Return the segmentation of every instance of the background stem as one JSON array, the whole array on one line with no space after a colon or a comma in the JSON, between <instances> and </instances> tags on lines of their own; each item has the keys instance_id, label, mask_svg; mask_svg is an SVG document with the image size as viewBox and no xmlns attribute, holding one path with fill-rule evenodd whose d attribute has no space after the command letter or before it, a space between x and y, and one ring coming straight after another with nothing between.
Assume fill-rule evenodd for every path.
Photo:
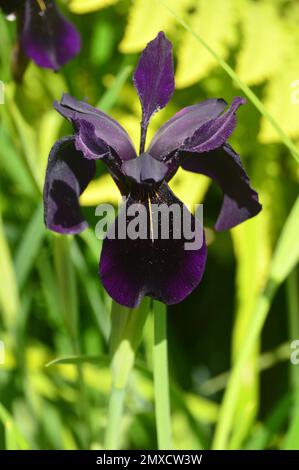
<instances>
[{"instance_id":1,"label":"background stem","mask_svg":"<svg viewBox=\"0 0 299 470\"><path fill-rule=\"evenodd\" d=\"M144 299L139 308L130 310L113 302L112 307L111 320L112 326L110 342L111 355L112 357L111 363L112 385L109 400L107 424L105 438L105 449L119 449L121 445L122 427L122 420L126 390L129 378L134 365L136 351L141 341L143 329L149 312L149 299Z\"/></svg>"},{"instance_id":2,"label":"background stem","mask_svg":"<svg viewBox=\"0 0 299 470\"><path fill-rule=\"evenodd\" d=\"M114 450L119 448L121 437L120 429L120 425L122 420L124 405L125 394L126 390L125 387L119 389L112 385L108 409L108 422L106 430L105 441L105 449Z\"/></svg>"},{"instance_id":3,"label":"background stem","mask_svg":"<svg viewBox=\"0 0 299 470\"><path fill-rule=\"evenodd\" d=\"M72 238L64 235L62 236L55 236L54 247L54 254L60 298L60 303L65 323L70 339L73 354L80 355L79 326L79 320L78 303L74 267L71 258L71 246ZM86 436L86 444L88 447L91 437L91 424L89 410L89 405L84 382L84 378L82 364L76 364L77 371L78 389L78 407L81 420L85 424L87 433Z\"/></svg>"},{"instance_id":4,"label":"background stem","mask_svg":"<svg viewBox=\"0 0 299 470\"><path fill-rule=\"evenodd\" d=\"M154 389L155 401L156 423L158 446L159 450L172 449L171 426L170 401L169 394L168 360L168 353L167 349L168 345L167 340L167 317L166 306L160 302L154 301L153 305L154 319L154 351L153 355L154 375Z\"/></svg>"}]
</instances>

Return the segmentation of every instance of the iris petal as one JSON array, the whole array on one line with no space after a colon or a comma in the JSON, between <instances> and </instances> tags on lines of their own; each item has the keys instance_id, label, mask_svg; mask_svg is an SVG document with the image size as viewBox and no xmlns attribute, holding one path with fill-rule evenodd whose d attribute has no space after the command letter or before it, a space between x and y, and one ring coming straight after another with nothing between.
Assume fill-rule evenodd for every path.
<instances>
[{"instance_id":1,"label":"iris petal","mask_svg":"<svg viewBox=\"0 0 299 470\"><path fill-rule=\"evenodd\" d=\"M73 123L75 130L84 143L87 139L86 128L87 125L92 131L88 139L88 147L98 148L99 140L115 151L118 156L121 160L128 160L136 157L136 152L130 139L127 133L119 123L106 114L90 105L84 102L77 100L68 94L64 94L60 102L55 102L54 107L61 115ZM87 158L92 157L87 154ZM82 127L80 124L82 121Z\"/></svg>"},{"instance_id":2,"label":"iris petal","mask_svg":"<svg viewBox=\"0 0 299 470\"><path fill-rule=\"evenodd\" d=\"M53 147L50 153L48 163L46 174L44 190L44 205L45 223L48 228L58 233L71 234L79 233L87 227L87 223L84 219L80 210L79 201L79 197L93 177L95 173L95 162L84 158L82 152L77 151L75 147L75 138L72 136L59 140Z\"/></svg>"},{"instance_id":3,"label":"iris petal","mask_svg":"<svg viewBox=\"0 0 299 470\"><path fill-rule=\"evenodd\" d=\"M154 136L149 146L148 151L154 158L161 159L166 156L179 149L188 138L191 138L195 131L207 122L219 116L228 104L222 99L208 99L200 103L184 108L177 113L163 125L159 129Z\"/></svg>"},{"instance_id":4,"label":"iris petal","mask_svg":"<svg viewBox=\"0 0 299 470\"><path fill-rule=\"evenodd\" d=\"M183 149L188 151L201 153L202 152L207 152L222 146L231 135L236 125L236 112L239 106L245 103L244 99L240 97L236 97L233 101L229 109L223 114L205 123L195 131L193 135L183 145Z\"/></svg>"},{"instance_id":5,"label":"iris petal","mask_svg":"<svg viewBox=\"0 0 299 470\"><path fill-rule=\"evenodd\" d=\"M170 235L169 239L147 237L135 239L117 237L116 239L111 238L111 234L118 233L117 229L119 222L119 218L123 218L124 211L129 209L132 205L141 203L136 196L131 195L114 223L109 229L108 234L103 243L99 272L103 285L112 298L119 303L128 307L135 308L146 294L167 304L179 303L197 287L203 275L206 259L206 248L204 240L201 246L194 250L185 250L186 239L184 235L176 239ZM167 184L163 183L156 194L151 196L150 201L146 207L149 222L153 215L151 208L153 203L166 204L169 208L170 204L178 204L182 210L188 211L182 202L172 193ZM195 225L195 218L190 214L192 225ZM128 228L129 216L124 220Z\"/></svg>"},{"instance_id":6,"label":"iris petal","mask_svg":"<svg viewBox=\"0 0 299 470\"><path fill-rule=\"evenodd\" d=\"M218 231L229 229L258 214L262 207L258 200L258 194L251 188L249 179L238 154L234 151L230 145L226 143L223 147L206 153L198 154L197 153L191 154L185 153L182 158L182 168L196 173L200 173L210 177L219 184L224 194L223 204L218 218L214 228Z\"/></svg>"},{"instance_id":7,"label":"iris petal","mask_svg":"<svg viewBox=\"0 0 299 470\"><path fill-rule=\"evenodd\" d=\"M155 39L149 42L147 46L142 53L135 71L133 79L134 85L138 93L142 107L142 126L146 127L152 115L158 110L164 108L170 99L174 91L174 72L173 67L172 44L168 41L163 32L160 32Z\"/></svg>"},{"instance_id":8,"label":"iris petal","mask_svg":"<svg viewBox=\"0 0 299 470\"><path fill-rule=\"evenodd\" d=\"M21 33L21 43L26 55L32 59L38 66L57 70L80 51L81 42L79 33L75 28L58 10L53 0L41 0L41 3L34 0L28 0L24 1L23 26Z\"/></svg>"}]
</instances>

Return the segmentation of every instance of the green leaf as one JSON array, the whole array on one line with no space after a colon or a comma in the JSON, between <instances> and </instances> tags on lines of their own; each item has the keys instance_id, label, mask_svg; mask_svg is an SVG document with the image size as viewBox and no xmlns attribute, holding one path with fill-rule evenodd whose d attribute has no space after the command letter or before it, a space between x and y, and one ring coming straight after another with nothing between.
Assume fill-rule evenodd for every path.
<instances>
[{"instance_id":1,"label":"green leaf","mask_svg":"<svg viewBox=\"0 0 299 470\"><path fill-rule=\"evenodd\" d=\"M228 56L230 48L236 43L237 37L236 25L237 17L237 11L235 7L235 0L208 0L199 0L197 3L197 8L190 18L190 26L195 32L200 33L204 39L223 60ZM217 65L217 61L203 47L199 48L196 39L185 30L178 51L178 64L176 74L176 87L183 88L192 85L204 77Z\"/></svg>"},{"instance_id":2,"label":"green leaf","mask_svg":"<svg viewBox=\"0 0 299 470\"><path fill-rule=\"evenodd\" d=\"M299 402L297 405L293 411L293 415L290 427L289 428L284 442L283 443L283 449L286 450L299 450L299 438L298 440L299 432Z\"/></svg>"},{"instance_id":3,"label":"green leaf","mask_svg":"<svg viewBox=\"0 0 299 470\"><path fill-rule=\"evenodd\" d=\"M123 86L132 72L132 66L123 67L115 78L111 86L106 92L99 102L96 107L97 107L106 112L107 112L112 108L118 97Z\"/></svg>"},{"instance_id":4,"label":"green leaf","mask_svg":"<svg viewBox=\"0 0 299 470\"><path fill-rule=\"evenodd\" d=\"M3 314L3 321L7 328L13 328L16 324L17 315L20 309L19 297L18 290L14 268L11 257L10 249L5 236L4 227L2 222L1 211L0 214L0 254L1 252L0 261L0 271L2 274L2 278L0 284L0 304Z\"/></svg>"},{"instance_id":5,"label":"green leaf","mask_svg":"<svg viewBox=\"0 0 299 470\"><path fill-rule=\"evenodd\" d=\"M33 215L26 228L15 255L15 267L18 284L20 288L25 284L28 276L41 246L44 237L46 233L43 220L43 204L40 203Z\"/></svg>"},{"instance_id":6,"label":"green leaf","mask_svg":"<svg viewBox=\"0 0 299 470\"><path fill-rule=\"evenodd\" d=\"M101 367L108 367L110 363L110 360L108 356L100 355L101 356L85 355L70 355L72 356L67 356L59 358L57 358L47 363L45 367L49 367L55 365L68 364L72 365L76 364L76 365L85 363L97 365Z\"/></svg>"},{"instance_id":7,"label":"green leaf","mask_svg":"<svg viewBox=\"0 0 299 470\"><path fill-rule=\"evenodd\" d=\"M8 175L19 193L32 197L35 189L30 178L23 161L21 160L17 151L13 144L11 136L8 129L5 128L5 125L2 121L0 132L0 140L1 144L0 151L1 169L3 168L4 172Z\"/></svg>"},{"instance_id":8,"label":"green leaf","mask_svg":"<svg viewBox=\"0 0 299 470\"><path fill-rule=\"evenodd\" d=\"M286 221L273 256L270 274L270 279L278 285L282 283L297 264L299 259L299 235L298 237L299 229L299 196L298 196Z\"/></svg>"},{"instance_id":9,"label":"green leaf","mask_svg":"<svg viewBox=\"0 0 299 470\"><path fill-rule=\"evenodd\" d=\"M84 290L94 315L95 321L101 336L107 341L110 333L110 324L106 306L101 295L103 289L101 285L99 285L99 279L92 274L89 273L89 269L77 243L74 241L72 249L72 259L77 271L77 274Z\"/></svg>"},{"instance_id":10,"label":"green leaf","mask_svg":"<svg viewBox=\"0 0 299 470\"><path fill-rule=\"evenodd\" d=\"M267 271L269 267L271 253L270 248L271 244L269 239L270 233L269 221L271 220L265 208L259 216L248 221L232 230L232 234L237 262L237 276L236 280L237 288L237 310L234 324L232 349L233 363L237 360L252 321L252 317L254 313L254 307L260 291L264 284ZM241 447L242 443L253 423L258 408L259 390L259 341L258 338L256 344L244 369L241 377L240 389L238 399L236 406L236 414L234 420L234 427L230 442L230 448L237 449Z\"/></svg>"},{"instance_id":11,"label":"green leaf","mask_svg":"<svg viewBox=\"0 0 299 470\"><path fill-rule=\"evenodd\" d=\"M299 105L298 94L299 84L298 80L299 74L299 66L297 54L293 54L284 62L284 66L268 84L265 93L264 104L269 112L279 123L285 134L290 137L294 138L299 136ZM265 117L261 120L261 127L258 138L263 143L281 142L282 138L273 128ZM292 50L296 51L298 46L293 46Z\"/></svg>"},{"instance_id":12,"label":"green leaf","mask_svg":"<svg viewBox=\"0 0 299 470\"><path fill-rule=\"evenodd\" d=\"M266 0L261 0L258 2L254 2L246 0L243 4L241 17L243 33L243 40L237 60L236 72L243 81L249 85L255 85L260 83L267 79L271 78L284 69L284 61L287 50L293 43L292 35L287 33L285 27L284 20L275 4ZM275 60L273 60L273 52L275 49Z\"/></svg>"},{"instance_id":13,"label":"green leaf","mask_svg":"<svg viewBox=\"0 0 299 470\"><path fill-rule=\"evenodd\" d=\"M164 5L165 9L169 11L177 21L180 24L195 38L199 45L205 48L209 53L218 63L231 79L235 81L236 85L240 88L262 115L269 123L289 150L297 162L299 162L299 150L289 137L286 132L285 133L278 122L268 111L262 102L258 97L239 77L232 68L200 35L189 26L187 22L178 15L176 13L164 0L160 0L161 4Z\"/></svg>"},{"instance_id":14,"label":"green leaf","mask_svg":"<svg viewBox=\"0 0 299 470\"><path fill-rule=\"evenodd\" d=\"M280 430L284 424L286 420L291 406L292 398L291 394L287 393L274 407L270 414L263 423L260 424L258 428L254 432L252 438L248 441L245 448L249 450L260 450L267 449L271 441Z\"/></svg>"},{"instance_id":15,"label":"green leaf","mask_svg":"<svg viewBox=\"0 0 299 470\"><path fill-rule=\"evenodd\" d=\"M211 180L205 176L186 171L181 168L179 169L172 179L169 184L171 189L172 189L178 198L182 200L187 207L192 211L194 211L194 205L202 202L211 182ZM191 193L190 188L194 188Z\"/></svg>"},{"instance_id":16,"label":"green leaf","mask_svg":"<svg viewBox=\"0 0 299 470\"><path fill-rule=\"evenodd\" d=\"M116 4L119 0L71 0L70 5L69 3L69 8L73 13L82 14L93 12L112 5Z\"/></svg>"},{"instance_id":17,"label":"green leaf","mask_svg":"<svg viewBox=\"0 0 299 470\"><path fill-rule=\"evenodd\" d=\"M274 253L269 271L267 283L265 288L258 298L252 317L251 325L238 358L232 370L221 407L220 413L213 444L213 449L226 449L230 432L232 427L233 419L240 387L241 379L246 363L262 330L271 306L272 301L278 287L285 279L297 263L299 259L299 197L298 197L287 219L280 236Z\"/></svg>"},{"instance_id":18,"label":"green leaf","mask_svg":"<svg viewBox=\"0 0 299 470\"><path fill-rule=\"evenodd\" d=\"M158 0L133 0L129 13L128 21L124 36L119 46L121 52L128 53L136 52L142 50L146 45L150 41L156 36L158 32L162 30L166 33L170 32L174 29L175 21L167 12ZM190 4L190 0L172 0L172 8L179 14L183 14Z\"/></svg>"},{"instance_id":19,"label":"green leaf","mask_svg":"<svg viewBox=\"0 0 299 470\"><path fill-rule=\"evenodd\" d=\"M29 450L30 446L22 435L14 422L13 418L10 414L2 404L0 404L0 420L3 424L5 429L6 441L6 450Z\"/></svg>"}]
</instances>

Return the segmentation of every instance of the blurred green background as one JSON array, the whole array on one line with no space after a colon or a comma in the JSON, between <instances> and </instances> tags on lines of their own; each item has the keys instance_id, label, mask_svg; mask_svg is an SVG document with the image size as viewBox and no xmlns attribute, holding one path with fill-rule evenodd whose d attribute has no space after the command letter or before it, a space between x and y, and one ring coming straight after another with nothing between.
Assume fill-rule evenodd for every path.
<instances>
[{"instance_id":1,"label":"blurred green background","mask_svg":"<svg viewBox=\"0 0 299 470\"><path fill-rule=\"evenodd\" d=\"M186 301L168 309L170 379L174 447L178 449L208 449L212 447L240 449L299 449L299 367L290 363L291 341L299 338L298 283L296 269L299 253L299 203L288 217L298 195L298 155L289 140L299 144L299 5L296 0L174 0L165 2L193 31L188 31L163 3L155 0L74 0L59 2L60 6L81 32L83 46L80 54L56 74L30 64L22 85L13 84L10 71L10 57L15 38L15 25L0 15L0 79L5 85L5 103L0 108L0 336L5 348L5 361L0 366L0 449L101 449L106 426L110 381L108 354L111 302L99 282L97 273L101 244L94 234L96 205L102 202L118 203L118 191L102 166L96 179L81 197L90 228L75 238L56 236L44 229L41 197L48 152L58 137L71 133L71 127L52 109L52 102L66 92L100 107L121 122L138 146L140 107L131 78L140 50L163 29L175 47L176 91L171 103L152 120L148 138L169 117L181 108L211 97L221 97L229 101L236 95L247 95L192 33L198 34L253 92L279 126L279 132L249 98L238 114L238 126L230 142L239 152L264 208L257 217L226 233L215 233L213 228L221 203L221 192L207 178L180 171L170 185L186 204L204 202L204 221L209 245L207 268L201 285ZM126 402L122 433L122 447L126 449L152 449L157 447L154 414L152 376L152 317L146 324L137 366L131 376ZM82 362L63 364L62 358L80 354ZM60 358L60 363L45 367L49 362ZM226 389L231 371L233 385ZM246 359L238 370L238 358Z\"/></svg>"}]
</instances>

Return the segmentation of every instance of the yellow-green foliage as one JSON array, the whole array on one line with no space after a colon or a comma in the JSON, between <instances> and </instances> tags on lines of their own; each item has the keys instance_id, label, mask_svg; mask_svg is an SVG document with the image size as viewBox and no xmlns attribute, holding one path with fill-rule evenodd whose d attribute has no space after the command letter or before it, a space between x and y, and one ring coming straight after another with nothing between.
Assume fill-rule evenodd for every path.
<instances>
[{"instance_id":1,"label":"yellow-green foliage","mask_svg":"<svg viewBox=\"0 0 299 470\"><path fill-rule=\"evenodd\" d=\"M140 51L161 29L167 33L172 32L176 30L176 22L159 0L133 0L128 17L128 21L124 37L119 46L121 51L126 53ZM191 3L191 0L172 0L171 6L177 13L179 15L183 14Z\"/></svg>"},{"instance_id":2,"label":"yellow-green foliage","mask_svg":"<svg viewBox=\"0 0 299 470\"><path fill-rule=\"evenodd\" d=\"M87 13L88 13L107 7L112 5L118 2L120 0L71 0L69 7L72 12L80 14Z\"/></svg>"},{"instance_id":3,"label":"yellow-green foliage","mask_svg":"<svg viewBox=\"0 0 299 470\"><path fill-rule=\"evenodd\" d=\"M193 30L197 33L223 58L227 58L229 52L229 48L235 44L237 37L236 30L237 12L235 0L226 0L225 2L221 0L200 0L194 3L196 10L190 17L188 21ZM197 82L208 74L216 65L216 61L207 51L200 47L194 37L187 31L182 34L182 39L178 51L178 65L176 75L176 83L179 88L183 88Z\"/></svg>"}]
</instances>

